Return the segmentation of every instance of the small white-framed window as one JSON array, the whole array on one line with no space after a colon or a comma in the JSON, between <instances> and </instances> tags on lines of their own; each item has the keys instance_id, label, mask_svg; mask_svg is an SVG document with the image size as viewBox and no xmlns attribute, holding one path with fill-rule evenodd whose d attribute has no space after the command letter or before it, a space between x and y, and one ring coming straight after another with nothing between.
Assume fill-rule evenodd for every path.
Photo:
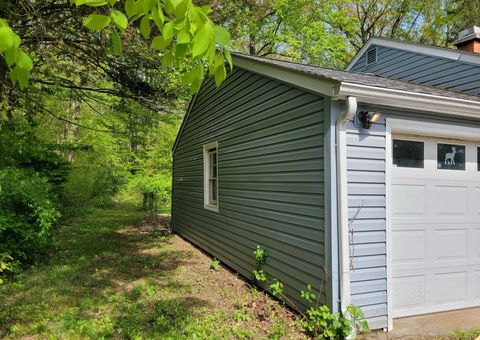
<instances>
[{"instance_id":1,"label":"small white-framed window","mask_svg":"<svg viewBox=\"0 0 480 340\"><path fill-rule=\"evenodd\" d=\"M206 209L218 212L219 210L218 187L218 142L213 142L203 146L204 162L204 205L205 209Z\"/></svg>"}]
</instances>

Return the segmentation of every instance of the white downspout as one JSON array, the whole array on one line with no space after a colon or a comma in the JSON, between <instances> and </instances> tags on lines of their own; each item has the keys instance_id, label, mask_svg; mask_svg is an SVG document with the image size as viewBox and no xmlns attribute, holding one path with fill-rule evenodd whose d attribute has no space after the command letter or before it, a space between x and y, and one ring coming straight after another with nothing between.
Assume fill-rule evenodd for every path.
<instances>
[{"instance_id":1,"label":"white downspout","mask_svg":"<svg viewBox=\"0 0 480 340\"><path fill-rule=\"evenodd\" d=\"M350 303L350 279L349 238L347 178L347 139L346 126L348 122L352 120L357 110L357 102L356 97L348 96L346 102L346 109L339 117L336 124L336 155L337 165L336 169L337 173L337 214L338 224L340 257L339 261L340 265L340 302L341 312L345 312L347 307Z\"/></svg>"}]
</instances>

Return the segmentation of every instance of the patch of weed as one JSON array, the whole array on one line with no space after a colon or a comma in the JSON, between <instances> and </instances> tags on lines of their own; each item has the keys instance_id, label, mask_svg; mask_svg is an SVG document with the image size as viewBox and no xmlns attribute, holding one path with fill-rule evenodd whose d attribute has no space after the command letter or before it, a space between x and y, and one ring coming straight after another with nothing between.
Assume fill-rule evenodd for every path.
<instances>
[{"instance_id":1,"label":"patch of weed","mask_svg":"<svg viewBox=\"0 0 480 340\"><path fill-rule=\"evenodd\" d=\"M456 328L452 334L452 337L459 340L473 340L480 336L480 329L464 330L457 328L457 330Z\"/></svg>"},{"instance_id":2,"label":"patch of weed","mask_svg":"<svg viewBox=\"0 0 480 340\"><path fill-rule=\"evenodd\" d=\"M219 260L215 258L214 258L211 263L210 265L210 269L217 271L218 270L222 269L222 266Z\"/></svg>"}]
</instances>

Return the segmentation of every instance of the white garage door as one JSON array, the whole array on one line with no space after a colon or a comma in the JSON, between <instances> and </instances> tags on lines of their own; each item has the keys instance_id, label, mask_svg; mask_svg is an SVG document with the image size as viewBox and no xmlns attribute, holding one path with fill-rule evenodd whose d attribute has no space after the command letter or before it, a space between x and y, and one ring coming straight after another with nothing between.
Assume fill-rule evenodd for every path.
<instances>
[{"instance_id":1,"label":"white garage door","mask_svg":"<svg viewBox=\"0 0 480 340\"><path fill-rule=\"evenodd\" d=\"M480 142L463 141L434 138L420 138L413 136L394 135L392 148L391 211L391 221L392 307L393 317L397 317L476 306L480 306L480 174L479 170Z\"/></svg>"}]
</instances>

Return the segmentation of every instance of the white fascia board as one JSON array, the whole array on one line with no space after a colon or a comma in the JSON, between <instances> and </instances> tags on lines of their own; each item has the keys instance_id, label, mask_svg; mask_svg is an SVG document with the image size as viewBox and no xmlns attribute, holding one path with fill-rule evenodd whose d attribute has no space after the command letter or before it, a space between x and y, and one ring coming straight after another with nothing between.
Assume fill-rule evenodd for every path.
<instances>
[{"instance_id":1,"label":"white fascia board","mask_svg":"<svg viewBox=\"0 0 480 340\"><path fill-rule=\"evenodd\" d=\"M392 40L375 37L369 39L344 70L348 71L352 68L371 45L374 45L388 47L396 49L405 50L412 52L444 58L454 60L458 60L473 63L480 64L480 55L476 55L473 53L467 53L451 49L406 42L396 40Z\"/></svg>"},{"instance_id":2,"label":"white fascia board","mask_svg":"<svg viewBox=\"0 0 480 340\"><path fill-rule=\"evenodd\" d=\"M384 88L358 84L342 82L336 99L345 99L349 96L355 96L358 102L383 106L427 112L439 114L443 113L448 115L477 118L480 118L480 102L449 97L420 93Z\"/></svg>"},{"instance_id":3,"label":"white fascia board","mask_svg":"<svg viewBox=\"0 0 480 340\"><path fill-rule=\"evenodd\" d=\"M298 71L288 69L274 65L254 61L238 56L233 56L233 62L234 66L274 79L278 80L285 83L317 93L332 97L336 95L339 83L339 82L322 78L318 76L312 75Z\"/></svg>"}]
</instances>

